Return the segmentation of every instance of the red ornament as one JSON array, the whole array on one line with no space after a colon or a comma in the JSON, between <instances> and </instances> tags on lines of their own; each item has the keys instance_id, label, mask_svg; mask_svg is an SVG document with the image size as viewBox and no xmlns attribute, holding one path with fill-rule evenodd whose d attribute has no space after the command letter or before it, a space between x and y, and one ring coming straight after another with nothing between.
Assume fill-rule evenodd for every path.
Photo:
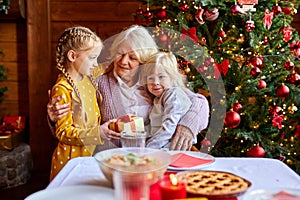
<instances>
[{"instance_id":1,"label":"red ornament","mask_svg":"<svg viewBox=\"0 0 300 200\"><path fill-rule=\"evenodd\" d=\"M260 79L258 83L257 88L260 89L266 88L267 85L265 81L261 79Z\"/></svg>"},{"instance_id":2,"label":"red ornament","mask_svg":"<svg viewBox=\"0 0 300 200\"><path fill-rule=\"evenodd\" d=\"M182 11L184 12L188 11L189 7L189 5L185 3L181 3L183 4L180 4L179 8L181 12Z\"/></svg>"},{"instance_id":3,"label":"red ornament","mask_svg":"<svg viewBox=\"0 0 300 200\"><path fill-rule=\"evenodd\" d=\"M254 30L255 26L254 21L250 20L249 19L246 23L245 27L247 32L250 32Z\"/></svg>"},{"instance_id":4,"label":"red ornament","mask_svg":"<svg viewBox=\"0 0 300 200\"><path fill-rule=\"evenodd\" d=\"M236 4L232 6L231 5L230 10L233 15L240 14L246 14L246 12L237 4Z\"/></svg>"},{"instance_id":5,"label":"red ornament","mask_svg":"<svg viewBox=\"0 0 300 200\"><path fill-rule=\"evenodd\" d=\"M284 68L287 70L289 70L293 69L294 65L294 63L290 61L288 61L284 63Z\"/></svg>"},{"instance_id":6,"label":"red ornament","mask_svg":"<svg viewBox=\"0 0 300 200\"><path fill-rule=\"evenodd\" d=\"M143 15L143 9L139 8L136 12L136 15Z\"/></svg>"},{"instance_id":7,"label":"red ornament","mask_svg":"<svg viewBox=\"0 0 300 200\"><path fill-rule=\"evenodd\" d=\"M282 114L282 108L281 107L276 105L277 106L270 106L269 109L270 115L271 113L274 117L274 115L278 115Z\"/></svg>"},{"instance_id":8,"label":"red ornament","mask_svg":"<svg viewBox=\"0 0 300 200\"><path fill-rule=\"evenodd\" d=\"M262 44L267 44L268 43L268 39L269 38L265 37L262 42Z\"/></svg>"},{"instance_id":9,"label":"red ornament","mask_svg":"<svg viewBox=\"0 0 300 200\"><path fill-rule=\"evenodd\" d=\"M292 73L288 75L286 79L288 82L293 84L298 85L300 82L300 75L296 73Z\"/></svg>"},{"instance_id":10,"label":"red ornament","mask_svg":"<svg viewBox=\"0 0 300 200\"><path fill-rule=\"evenodd\" d=\"M221 38L227 37L226 36L226 34L224 30L222 29L221 29L218 34Z\"/></svg>"},{"instance_id":11,"label":"red ornament","mask_svg":"<svg viewBox=\"0 0 300 200\"><path fill-rule=\"evenodd\" d=\"M295 129L296 129L295 136L295 137L300 139L300 125L297 125Z\"/></svg>"},{"instance_id":12,"label":"red ornament","mask_svg":"<svg viewBox=\"0 0 300 200\"><path fill-rule=\"evenodd\" d=\"M276 5L272 8L272 12L276 15L282 12L282 8L280 6Z\"/></svg>"},{"instance_id":13,"label":"red ornament","mask_svg":"<svg viewBox=\"0 0 300 200\"><path fill-rule=\"evenodd\" d=\"M254 146L250 148L248 152L248 156L251 157L264 157L265 155L265 151L262 147L258 146Z\"/></svg>"},{"instance_id":14,"label":"red ornament","mask_svg":"<svg viewBox=\"0 0 300 200\"><path fill-rule=\"evenodd\" d=\"M230 128L235 128L240 124L241 120L239 113L238 113L234 111L228 111L226 114L224 122L225 126L229 127Z\"/></svg>"},{"instance_id":15,"label":"red ornament","mask_svg":"<svg viewBox=\"0 0 300 200\"><path fill-rule=\"evenodd\" d=\"M290 89L289 91L289 87L283 84L279 86L276 90L276 92L277 96L283 98L289 95Z\"/></svg>"},{"instance_id":16,"label":"red ornament","mask_svg":"<svg viewBox=\"0 0 300 200\"><path fill-rule=\"evenodd\" d=\"M233 110L237 112L241 110L242 109L242 105L238 102L235 102L233 105Z\"/></svg>"},{"instance_id":17,"label":"red ornament","mask_svg":"<svg viewBox=\"0 0 300 200\"><path fill-rule=\"evenodd\" d=\"M291 34L293 34L292 29L292 27L287 27L285 26L279 31L283 33L284 37L284 41L287 42L291 39L293 35Z\"/></svg>"},{"instance_id":18,"label":"red ornament","mask_svg":"<svg viewBox=\"0 0 300 200\"><path fill-rule=\"evenodd\" d=\"M151 20L153 17L152 11L151 13L148 9L144 14L144 18L147 20Z\"/></svg>"},{"instance_id":19,"label":"red ornament","mask_svg":"<svg viewBox=\"0 0 300 200\"><path fill-rule=\"evenodd\" d=\"M256 78L261 72L261 70L257 67L252 67L250 71L250 73L252 76L252 77Z\"/></svg>"},{"instance_id":20,"label":"red ornament","mask_svg":"<svg viewBox=\"0 0 300 200\"><path fill-rule=\"evenodd\" d=\"M263 58L261 57L251 57L249 61L254 67L259 67L259 68L263 67Z\"/></svg>"},{"instance_id":21,"label":"red ornament","mask_svg":"<svg viewBox=\"0 0 300 200\"><path fill-rule=\"evenodd\" d=\"M159 35L159 41L163 42L163 43L168 41L168 37L167 34L163 33Z\"/></svg>"},{"instance_id":22,"label":"red ornament","mask_svg":"<svg viewBox=\"0 0 300 200\"><path fill-rule=\"evenodd\" d=\"M272 24L273 16L274 18L274 13L269 11L270 10L266 9L264 15L265 13L263 21L264 28L269 30Z\"/></svg>"},{"instance_id":23,"label":"red ornament","mask_svg":"<svg viewBox=\"0 0 300 200\"><path fill-rule=\"evenodd\" d=\"M163 20L164 22L167 18L167 14L165 9L163 7L162 9L158 11L157 16L157 18Z\"/></svg>"},{"instance_id":24,"label":"red ornament","mask_svg":"<svg viewBox=\"0 0 300 200\"><path fill-rule=\"evenodd\" d=\"M285 15L290 15L292 13L293 9L294 8L288 7L283 7L282 10L283 11Z\"/></svg>"},{"instance_id":25,"label":"red ornament","mask_svg":"<svg viewBox=\"0 0 300 200\"><path fill-rule=\"evenodd\" d=\"M213 21L217 19L219 15L219 12L217 8L213 8L210 12L210 10L205 11L204 15L206 20L209 21Z\"/></svg>"},{"instance_id":26,"label":"red ornament","mask_svg":"<svg viewBox=\"0 0 300 200\"><path fill-rule=\"evenodd\" d=\"M200 8L199 10L198 8L197 14L196 12L195 18L198 22L200 24L204 24L205 23L203 17L204 9Z\"/></svg>"},{"instance_id":27,"label":"red ornament","mask_svg":"<svg viewBox=\"0 0 300 200\"><path fill-rule=\"evenodd\" d=\"M292 42L290 45L290 50L294 51L294 55L297 57L300 56L300 41L295 41L297 42Z\"/></svg>"}]
</instances>

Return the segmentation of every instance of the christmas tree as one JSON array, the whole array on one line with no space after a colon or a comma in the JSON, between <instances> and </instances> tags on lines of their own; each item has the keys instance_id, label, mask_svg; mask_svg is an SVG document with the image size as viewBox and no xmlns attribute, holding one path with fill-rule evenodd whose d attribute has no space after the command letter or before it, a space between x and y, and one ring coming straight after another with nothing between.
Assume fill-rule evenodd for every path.
<instances>
[{"instance_id":1,"label":"christmas tree","mask_svg":"<svg viewBox=\"0 0 300 200\"><path fill-rule=\"evenodd\" d=\"M182 52L178 58L179 67L186 75L189 82L188 84L194 91L204 94L211 103L211 118L209 127L198 135L201 142L200 149L207 149L213 156L245 156L266 157L279 159L285 162L298 173L300 173L300 87L300 42L298 34L291 24L300 2L295 0L189 0L140 0L142 6L134 12L135 23L150 27L157 27L152 31L158 40L158 44L169 50ZM190 45L183 45L177 42L172 42L173 38L185 42L187 35L196 44ZM223 123L220 131L215 123L218 121ZM226 108L222 116L222 106ZM223 92L221 81L225 87ZM181 35L175 35L178 31Z\"/></svg>"}]
</instances>

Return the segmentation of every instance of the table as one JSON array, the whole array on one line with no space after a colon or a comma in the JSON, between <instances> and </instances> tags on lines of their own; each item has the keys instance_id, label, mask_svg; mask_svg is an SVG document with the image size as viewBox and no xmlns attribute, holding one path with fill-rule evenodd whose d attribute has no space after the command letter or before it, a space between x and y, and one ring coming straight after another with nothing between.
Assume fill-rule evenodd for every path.
<instances>
[{"instance_id":1,"label":"table","mask_svg":"<svg viewBox=\"0 0 300 200\"><path fill-rule=\"evenodd\" d=\"M297 174L284 163L276 159L264 158L247 158L225 157L217 157L215 163L203 169L208 170L214 170L230 172L240 176L250 181L252 185L247 192L257 189L288 188L300 189L300 176ZM56 188L61 186L82 185L98 185L111 187L101 171L95 158L91 157L78 157L70 160L60 172L47 187L46 189ZM242 199L242 194L238 199Z\"/></svg>"}]
</instances>

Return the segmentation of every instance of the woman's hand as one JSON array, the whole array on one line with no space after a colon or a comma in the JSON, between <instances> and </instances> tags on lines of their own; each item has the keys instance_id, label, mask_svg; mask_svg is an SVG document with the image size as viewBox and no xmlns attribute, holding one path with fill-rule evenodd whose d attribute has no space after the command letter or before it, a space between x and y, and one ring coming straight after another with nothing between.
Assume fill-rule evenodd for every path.
<instances>
[{"instance_id":1,"label":"woman's hand","mask_svg":"<svg viewBox=\"0 0 300 200\"><path fill-rule=\"evenodd\" d=\"M185 150L183 151L189 150L191 149L193 142L193 133L187 128L183 126L179 125L178 125L176 129L176 131L171 140L170 148L168 149L173 150Z\"/></svg>"},{"instance_id":2,"label":"woman's hand","mask_svg":"<svg viewBox=\"0 0 300 200\"><path fill-rule=\"evenodd\" d=\"M109 124L116 121L116 119L112 119L114 120L110 120L104 123L100 126L100 130L102 134L103 132L102 136L104 134L107 138L108 140L115 139L120 139L120 133L114 131L109 129Z\"/></svg>"},{"instance_id":3,"label":"woman's hand","mask_svg":"<svg viewBox=\"0 0 300 200\"><path fill-rule=\"evenodd\" d=\"M56 123L56 121L57 121L63 117L67 115L70 110L70 108L69 104L65 103L66 104L59 105L58 102L63 98L60 96L58 96L54 98L51 98L51 90L48 90L49 100L48 104L47 105L47 113L51 122Z\"/></svg>"}]
</instances>

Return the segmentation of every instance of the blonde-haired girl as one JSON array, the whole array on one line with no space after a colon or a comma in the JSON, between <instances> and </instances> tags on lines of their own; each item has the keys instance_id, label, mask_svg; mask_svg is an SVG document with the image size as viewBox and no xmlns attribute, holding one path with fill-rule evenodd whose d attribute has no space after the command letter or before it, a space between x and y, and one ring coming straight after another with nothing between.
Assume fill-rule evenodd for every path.
<instances>
[{"instance_id":1,"label":"blonde-haired girl","mask_svg":"<svg viewBox=\"0 0 300 200\"><path fill-rule=\"evenodd\" d=\"M100 127L101 118L99 109L97 99L101 100L101 94L97 90L98 86L91 75L90 75L94 68L98 66L97 59L103 47L101 39L93 32L90 29L80 26L70 28L66 29L59 39L56 52L56 66L60 72L57 80L51 91L51 99L61 95L61 99L58 104L68 103L71 108L67 115L60 119L55 124L55 135L58 140L58 144L52 156L52 163L50 175L50 182L70 159L80 156L91 156L97 144L103 144L100 134L101 129L108 128L108 122L104 124Z\"/></svg>"},{"instance_id":2,"label":"blonde-haired girl","mask_svg":"<svg viewBox=\"0 0 300 200\"><path fill-rule=\"evenodd\" d=\"M160 52L151 56L142 69L142 83L147 85L148 91L155 96L153 102L153 106L150 111L149 117L150 121L151 129L147 137L146 146L152 148L164 148L169 149L171 139L178 123L180 119L189 109L192 103L184 90L188 90L185 86L183 79L183 75L178 72L176 57L172 53Z\"/></svg>"}]
</instances>

